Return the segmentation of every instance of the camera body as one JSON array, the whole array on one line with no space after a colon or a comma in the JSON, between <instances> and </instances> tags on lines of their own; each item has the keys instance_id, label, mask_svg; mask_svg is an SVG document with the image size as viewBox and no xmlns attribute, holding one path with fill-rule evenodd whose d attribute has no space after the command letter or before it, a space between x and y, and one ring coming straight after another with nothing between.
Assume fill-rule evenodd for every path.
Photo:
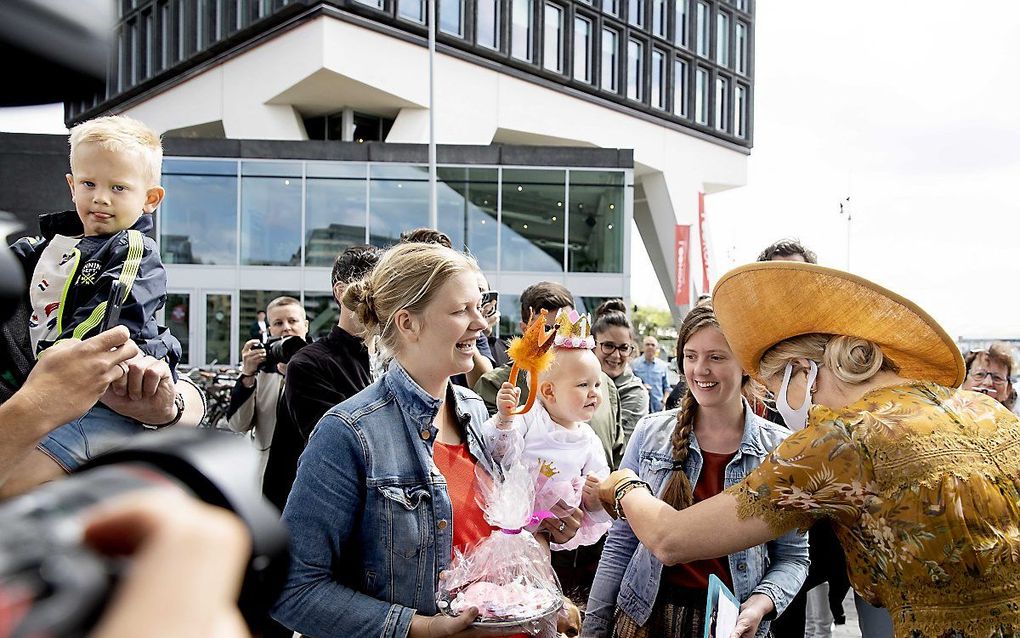
<instances>
[{"instance_id":1,"label":"camera body","mask_svg":"<svg viewBox=\"0 0 1020 638\"><path fill-rule=\"evenodd\" d=\"M138 436L139 443L98 457L68 478L45 485L29 493L0 504L0 618L12 621L0 624L0 635L14 638L38 636L86 637L107 606L122 571L128 566L127 560L102 555L81 543L80 514L92 506L131 491L172 485L199 499L234 512L246 525L252 537L252 554L247 567L238 606L252 630L259 628L288 575L287 534L275 509L264 500L255 483L256 461L245 442L230 434L213 430L181 429Z\"/></svg>"},{"instance_id":2,"label":"camera body","mask_svg":"<svg viewBox=\"0 0 1020 638\"><path fill-rule=\"evenodd\" d=\"M296 352L309 343L303 338L296 335L290 335L279 337L269 337L264 344L259 344L253 347L260 348L264 348L266 352L266 358L259 367L259 370L267 372L277 372L277 364L287 364Z\"/></svg>"}]
</instances>

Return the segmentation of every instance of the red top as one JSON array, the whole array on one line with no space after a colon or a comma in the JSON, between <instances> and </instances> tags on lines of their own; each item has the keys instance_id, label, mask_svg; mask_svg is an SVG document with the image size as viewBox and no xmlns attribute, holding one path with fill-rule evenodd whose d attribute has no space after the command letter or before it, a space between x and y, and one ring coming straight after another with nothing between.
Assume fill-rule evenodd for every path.
<instances>
[{"instance_id":1,"label":"red top","mask_svg":"<svg viewBox=\"0 0 1020 638\"><path fill-rule=\"evenodd\" d=\"M693 589L707 590L709 574L714 574L732 590L733 586L727 556L719 558L695 561L664 568L663 577L666 581L676 586ZM693 502L698 503L722 492L724 488L725 468L737 453L722 454L701 450L704 464L693 493Z\"/></svg>"},{"instance_id":2,"label":"red top","mask_svg":"<svg viewBox=\"0 0 1020 638\"><path fill-rule=\"evenodd\" d=\"M435 441L433 449L434 462L447 481L447 490L452 503L453 517L453 548L463 551L467 546L488 536L493 528L486 522L481 507L476 503L475 472L476 462L470 454L466 444L452 445Z\"/></svg>"}]
</instances>

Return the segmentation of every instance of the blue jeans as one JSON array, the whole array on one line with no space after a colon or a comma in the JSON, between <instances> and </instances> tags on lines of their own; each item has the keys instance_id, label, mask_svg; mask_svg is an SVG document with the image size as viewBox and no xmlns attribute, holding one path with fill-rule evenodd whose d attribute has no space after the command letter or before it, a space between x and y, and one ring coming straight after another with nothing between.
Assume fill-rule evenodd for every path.
<instances>
[{"instance_id":1,"label":"blue jeans","mask_svg":"<svg viewBox=\"0 0 1020 638\"><path fill-rule=\"evenodd\" d=\"M38 448L68 472L74 471L88 461L99 455L122 446L132 437L148 430L142 424L135 420L119 414L98 403L87 412L77 419L57 428L49 434L39 443Z\"/></svg>"}]
</instances>

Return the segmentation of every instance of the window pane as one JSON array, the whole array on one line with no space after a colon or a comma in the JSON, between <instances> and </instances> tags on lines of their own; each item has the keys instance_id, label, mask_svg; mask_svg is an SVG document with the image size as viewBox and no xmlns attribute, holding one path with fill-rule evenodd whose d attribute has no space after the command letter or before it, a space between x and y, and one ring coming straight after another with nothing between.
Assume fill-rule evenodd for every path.
<instances>
[{"instance_id":1,"label":"window pane","mask_svg":"<svg viewBox=\"0 0 1020 638\"><path fill-rule=\"evenodd\" d=\"M668 4L666 0L653 0L652 12L653 34L664 38L667 37L667 22Z\"/></svg>"},{"instance_id":2,"label":"window pane","mask_svg":"<svg viewBox=\"0 0 1020 638\"><path fill-rule=\"evenodd\" d=\"M602 34L601 69L601 87L605 90L614 92L618 92L618 64L617 60L618 52L618 33L610 29L603 29Z\"/></svg>"},{"instance_id":3,"label":"window pane","mask_svg":"<svg viewBox=\"0 0 1020 638\"><path fill-rule=\"evenodd\" d=\"M573 272L592 272L621 273L623 264L623 239L624 177L622 172L570 171L570 183L569 239L568 244L569 270Z\"/></svg>"},{"instance_id":4,"label":"window pane","mask_svg":"<svg viewBox=\"0 0 1020 638\"><path fill-rule=\"evenodd\" d=\"M499 34L500 30L499 26L500 22L499 17L500 13L499 0L478 0L478 4L476 10L477 24L476 31L476 40L478 44L488 48L498 50L500 46Z\"/></svg>"},{"instance_id":5,"label":"window pane","mask_svg":"<svg viewBox=\"0 0 1020 638\"><path fill-rule=\"evenodd\" d=\"M301 164L286 162L244 162L242 167L241 220L241 265L251 265L298 266L301 259Z\"/></svg>"},{"instance_id":6,"label":"window pane","mask_svg":"<svg viewBox=\"0 0 1020 638\"><path fill-rule=\"evenodd\" d=\"M644 96L642 84L643 80L643 53L644 47L641 42L634 40L629 40L628 45L628 52L627 65L628 69L627 84L627 97L633 100L642 101Z\"/></svg>"},{"instance_id":7,"label":"window pane","mask_svg":"<svg viewBox=\"0 0 1020 638\"><path fill-rule=\"evenodd\" d=\"M337 325L339 318L339 307L331 294L323 293L306 293L304 299L304 306L309 324L308 337L317 340L329 334L333 326Z\"/></svg>"},{"instance_id":8,"label":"window pane","mask_svg":"<svg viewBox=\"0 0 1020 638\"><path fill-rule=\"evenodd\" d=\"M709 26L710 14L708 6L702 2L697 3L697 32L696 36L697 40L697 54L704 57L709 57Z\"/></svg>"},{"instance_id":9,"label":"window pane","mask_svg":"<svg viewBox=\"0 0 1020 638\"><path fill-rule=\"evenodd\" d=\"M439 7L439 26L441 31L459 36L463 36L463 0L440 0Z\"/></svg>"},{"instance_id":10,"label":"window pane","mask_svg":"<svg viewBox=\"0 0 1020 638\"><path fill-rule=\"evenodd\" d=\"M728 104L728 82L726 79L717 77L715 85L715 125L718 130L729 131Z\"/></svg>"},{"instance_id":11,"label":"window pane","mask_svg":"<svg viewBox=\"0 0 1020 638\"><path fill-rule=\"evenodd\" d=\"M160 223L160 251L163 263L178 264L234 265L237 261L237 163L232 161L174 160L166 159L163 165L163 184L170 196L166 198L159 209Z\"/></svg>"},{"instance_id":12,"label":"window pane","mask_svg":"<svg viewBox=\"0 0 1020 638\"><path fill-rule=\"evenodd\" d=\"M645 23L645 16L644 12L645 8L645 0L628 0L628 22L633 25L640 27L643 27Z\"/></svg>"},{"instance_id":13,"label":"window pane","mask_svg":"<svg viewBox=\"0 0 1020 638\"><path fill-rule=\"evenodd\" d=\"M306 183L305 262L306 266L331 267L336 256L352 245L366 243L365 223L367 206L366 165L354 165L345 171L330 171L331 164L310 164L308 168L308 177ZM343 173L360 172L360 176L345 179ZM335 176L329 173L341 173Z\"/></svg>"},{"instance_id":14,"label":"window pane","mask_svg":"<svg viewBox=\"0 0 1020 638\"><path fill-rule=\"evenodd\" d=\"M423 166L395 165L388 164L370 166L370 197L369 201L370 219L370 243L375 246L386 247L398 242L401 231L428 226L429 206L428 169Z\"/></svg>"},{"instance_id":15,"label":"window pane","mask_svg":"<svg viewBox=\"0 0 1020 638\"><path fill-rule=\"evenodd\" d=\"M674 40L679 46L688 47L688 0L675 0Z\"/></svg>"},{"instance_id":16,"label":"window pane","mask_svg":"<svg viewBox=\"0 0 1020 638\"><path fill-rule=\"evenodd\" d=\"M674 66L674 100L673 107L674 113L683 117L688 117L688 66L686 62L680 59L676 59Z\"/></svg>"},{"instance_id":17,"label":"window pane","mask_svg":"<svg viewBox=\"0 0 1020 638\"><path fill-rule=\"evenodd\" d=\"M666 91L665 82L666 78L665 59L665 54L657 50L653 50L652 54L651 71L652 75L651 82L651 105L662 110L666 108Z\"/></svg>"},{"instance_id":18,"label":"window pane","mask_svg":"<svg viewBox=\"0 0 1020 638\"><path fill-rule=\"evenodd\" d=\"M190 295L186 294L168 293L165 304L165 321L172 335L181 343L182 352L181 364L190 364L191 359L190 352L190 334L189 330L190 314Z\"/></svg>"},{"instance_id":19,"label":"window pane","mask_svg":"<svg viewBox=\"0 0 1020 638\"><path fill-rule=\"evenodd\" d=\"M708 100L709 96L708 77L708 71L699 67L696 71L695 104L695 122L702 124L708 124Z\"/></svg>"},{"instance_id":20,"label":"window pane","mask_svg":"<svg viewBox=\"0 0 1020 638\"><path fill-rule=\"evenodd\" d=\"M505 340L514 335L520 334L519 324L521 321L520 299L519 295L513 295L500 292L498 304L500 315L500 320L498 325L499 337Z\"/></svg>"},{"instance_id":21,"label":"window pane","mask_svg":"<svg viewBox=\"0 0 1020 638\"><path fill-rule=\"evenodd\" d=\"M603 0L602 6L605 12L615 16L619 16L620 4L620 0Z\"/></svg>"},{"instance_id":22,"label":"window pane","mask_svg":"<svg viewBox=\"0 0 1020 638\"><path fill-rule=\"evenodd\" d=\"M592 83L592 22L586 18L576 17L574 29L573 74L575 78L587 83Z\"/></svg>"},{"instance_id":23,"label":"window pane","mask_svg":"<svg viewBox=\"0 0 1020 638\"><path fill-rule=\"evenodd\" d=\"M532 20L532 4L530 0L512 0L511 56L528 62L532 60L531 26Z\"/></svg>"},{"instance_id":24,"label":"window pane","mask_svg":"<svg viewBox=\"0 0 1020 638\"><path fill-rule=\"evenodd\" d=\"M501 268L505 271L562 271L564 254L564 219L565 171L513 169L503 169L502 191Z\"/></svg>"},{"instance_id":25,"label":"window pane","mask_svg":"<svg viewBox=\"0 0 1020 638\"><path fill-rule=\"evenodd\" d=\"M497 270L497 232L498 172L494 169L451 168L438 168L438 178L440 182L437 187L438 221L439 229L449 235L456 250L466 250L474 256L483 270Z\"/></svg>"},{"instance_id":26,"label":"window pane","mask_svg":"<svg viewBox=\"0 0 1020 638\"><path fill-rule=\"evenodd\" d=\"M727 14L723 13L718 13L716 20L716 27L717 31L716 40L716 61L723 66L729 66L730 62L729 57L729 18Z\"/></svg>"},{"instance_id":27,"label":"window pane","mask_svg":"<svg viewBox=\"0 0 1020 638\"><path fill-rule=\"evenodd\" d=\"M219 364L230 365L230 337L231 315L231 296L227 294L208 294L206 298L206 364Z\"/></svg>"},{"instance_id":28,"label":"window pane","mask_svg":"<svg viewBox=\"0 0 1020 638\"><path fill-rule=\"evenodd\" d=\"M284 296L300 299L300 293L295 291L240 290L239 299L239 332L237 336L238 352L242 349L245 342L258 336L253 333L253 325L257 320L257 312L264 311L270 302L279 297Z\"/></svg>"},{"instance_id":29,"label":"window pane","mask_svg":"<svg viewBox=\"0 0 1020 638\"><path fill-rule=\"evenodd\" d=\"M543 64L546 69L558 72L563 72L563 9L558 5L551 3L546 3L544 11L544 39Z\"/></svg>"},{"instance_id":30,"label":"window pane","mask_svg":"<svg viewBox=\"0 0 1020 638\"><path fill-rule=\"evenodd\" d=\"M736 27L735 46L736 68L739 73L747 75L748 58L747 26L743 23L737 22Z\"/></svg>"},{"instance_id":31,"label":"window pane","mask_svg":"<svg viewBox=\"0 0 1020 638\"><path fill-rule=\"evenodd\" d=\"M398 7L398 15L403 18L412 20L421 23L425 23L425 0L399 0Z\"/></svg>"},{"instance_id":32,"label":"window pane","mask_svg":"<svg viewBox=\"0 0 1020 638\"><path fill-rule=\"evenodd\" d=\"M747 88L738 85L735 90L734 107L736 122L736 128L735 132L738 137L747 138Z\"/></svg>"},{"instance_id":33,"label":"window pane","mask_svg":"<svg viewBox=\"0 0 1020 638\"><path fill-rule=\"evenodd\" d=\"M384 0L355 0L362 4L370 6L375 8L382 9L384 8Z\"/></svg>"}]
</instances>

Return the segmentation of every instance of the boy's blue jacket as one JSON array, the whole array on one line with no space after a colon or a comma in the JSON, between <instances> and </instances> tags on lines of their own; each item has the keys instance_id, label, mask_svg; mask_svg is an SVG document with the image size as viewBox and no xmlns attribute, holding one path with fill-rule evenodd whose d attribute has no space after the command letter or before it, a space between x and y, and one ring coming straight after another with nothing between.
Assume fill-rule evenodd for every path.
<instances>
[{"instance_id":1,"label":"boy's blue jacket","mask_svg":"<svg viewBox=\"0 0 1020 638\"><path fill-rule=\"evenodd\" d=\"M82 237L78 241L72 259L76 260L58 315L58 325L62 326L57 341L69 338L84 339L98 334L103 314L112 284L121 279L130 287L121 309L118 324L128 328L132 338L142 352L158 359L165 359L176 377L176 366L181 357L181 345L166 327L158 326L154 314L165 304L167 280L156 243L145 234L153 228L152 216L144 213L130 229L107 235ZM42 237L29 237L18 240L11 248L21 261L29 280L42 253L54 235L77 236L83 233L82 223L74 210L40 215L40 230ZM40 342L40 351L55 342Z\"/></svg>"}]
</instances>

